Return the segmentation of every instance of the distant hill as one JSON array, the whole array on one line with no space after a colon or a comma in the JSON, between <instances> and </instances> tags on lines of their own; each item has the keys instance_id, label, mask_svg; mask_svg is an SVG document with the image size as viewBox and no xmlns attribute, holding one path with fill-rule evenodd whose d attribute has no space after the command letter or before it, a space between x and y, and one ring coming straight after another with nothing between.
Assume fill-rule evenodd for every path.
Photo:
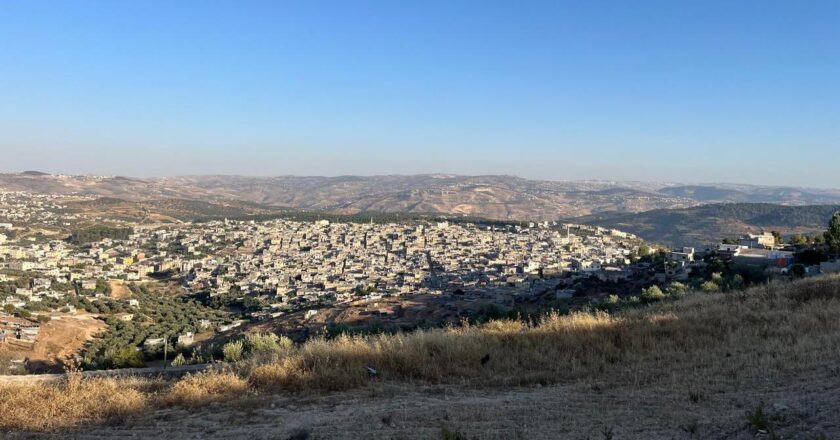
<instances>
[{"instance_id":1,"label":"distant hill","mask_svg":"<svg viewBox=\"0 0 840 440\"><path fill-rule=\"evenodd\" d=\"M673 246L689 245L700 246L718 242L723 238L734 237L745 233L774 230L784 234L802 233L812 234L824 231L833 213L840 210L840 205L824 205L790 206L762 203L728 203L726 204L712 204L680 209L653 210L641 213L602 213L570 219L576 222L614 228L634 233L646 240Z\"/></svg>"},{"instance_id":2,"label":"distant hill","mask_svg":"<svg viewBox=\"0 0 840 440\"><path fill-rule=\"evenodd\" d=\"M0 189L49 194L97 195L135 201L166 198L189 199L209 201L242 200L267 205L340 214L355 214L369 212L404 213L432 213L466 215L505 220L554 220L562 216L582 215L608 210L636 212L652 209L692 206L695 201L656 192L663 184L628 182L600 182L588 181L568 182L531 180L510 176L460 176L433 174L423 175L310 177L288 176L265 177L223 176L189 176L141 179L114 177L0 174Z\"/></svg>"},{"instance_id":3,"label":"distant hill","mask_svg":"<svg viewBox=\"0 0 840 440\"><path fill-rule=\"evenodd\" d=\"M757 202L790 205L840 204L840 190L814 189L725 184L681 185L670 183L595 181L557 181L531 180L507 175L464 176L441 174L325 177L315 176L286 176L262 177L213 175L148 178L50 175L29 173L0 174L0 190L25 191L34 193L92 195L135 201L176 199L228 204L238 200L274 207L347 215L380 213L465 215L500 220L551 220L602 213L635 213L653 210L685 208L706 204L736 202Z\"/></svg>"},{"instance_id":4,"label":"distant hill","mask_svg":"<svg viewBox=\"0 0 840 440\"><path fill-rule=\"evenodd\" d=\"M678 197L688 198L702 202L733 200L739 200L749 196L749 194L741 191L730 189L706 186L699 186L694 185L690 186L680 186L664 188L658 192Z\"/></svg>"},{"instance_id":5,"label":"distant hill","mask_svg":"<svg viewBox=\"0 0 840 440\"><path fill-rule=\"evenodd\" d=\"M666 194L673 197L678 197L691 199L699 203L722 203L726 202L739 203L770 203L792 205L823 204L840 204L840 191L827 189L812 189L785 187L726 184L708 184L702 185L669 186L658 190L658 194Z\"/></svg>"}]
</instances>

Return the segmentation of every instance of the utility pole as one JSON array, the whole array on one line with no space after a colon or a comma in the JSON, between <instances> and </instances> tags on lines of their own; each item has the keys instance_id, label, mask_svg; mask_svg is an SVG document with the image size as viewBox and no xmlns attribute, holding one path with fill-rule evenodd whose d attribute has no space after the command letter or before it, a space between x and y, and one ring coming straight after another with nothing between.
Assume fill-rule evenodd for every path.
<instances>
[{"instance_id":1,"label":"utility pole","mask_svg":"<svg viewBox=\"0 0 840 440\"><path fill-rule=\"evenodd\" d=\"M163 369L165 370L167 366L168 343L168 335L164 335L164 362Z\"/></svg>"}]
</instances>

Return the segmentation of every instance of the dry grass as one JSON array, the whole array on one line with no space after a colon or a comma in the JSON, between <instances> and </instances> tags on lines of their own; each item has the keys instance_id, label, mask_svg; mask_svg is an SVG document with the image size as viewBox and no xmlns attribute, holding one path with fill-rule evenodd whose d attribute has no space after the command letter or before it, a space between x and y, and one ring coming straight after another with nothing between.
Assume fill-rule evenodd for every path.
<instances>
[{"instance_id":1,"label":"dry grass","mask_svg":"<svg viewBox=\"0 0 840 440\"><path fill-rule=\"evenodd\" d=\"M642 387L652 383L710 390L740 390L762 381L784 378L807 369L838 364L840 356L840 277L826 277L797 282L757 287L742 293L692 294L678 300L614 314L598 313L552 314L535 323L499 321L480 326L371 337L343 336L333 340L317 339L279 354L273 359L238 363L235 371L215 372L188 376L159 391L150 390L122 381L101 379L76 382L57 387L41 385L0 389L0 428L19 430L56 430L93 422L101 422L146 408L170 405L193 407L254 392L337 390L361 386L370 381L365 368L371 366L379 372L377 380L467 383L477 386L502 386L584 381L606 386L630 383Z\"/></svg>"},{"instance_id":2,"label":"dry grass","mask_svg":"<svg viewBox=\"0 0 840 440\"><path fill-rule=\"evenodd\" d=\"M840 279L835 277L758 287L743 293L691 295L683 299L612 315L601 313L552 314L533 324L501 320L484 326L363 338L346 336L333 340L313 340L278 361L257 366L247 373L251 384L259 390L343 389L358 386L368 381L365 366L375 367L384 379L415 380L438 382L461 380L477 385L498 386L556 383L582 379L605 381L651 381L662 375L690 371L693 378L721 381L737 374L738 380L787 374L794 370L840 359L840 322L835 318L840 312ZM481 359L488 355L490 360L483 365Z\"/></svg>"},{"instance_id":3,"label":"dry grass","mask_svg":"<svg viewBox=\"0 0 840 440\"><path fill-rule=\"evenodd\" d=\"M166 404L188 407L195 407L205 405L212 402L240 397L248 393L248 387L247 382L234 373L210 371L193 375L188 375L175 383L164 397Z\"/></svg>"},{"instance_id":4,"label":"dry grass","mask_svg":"<svg viewBox=\"0 0 840 440\"><path fill-rule=\"evenodd\" d=\"M27 430L50 431L78 426L85 423L110 421L144 410L147 406L148 400L146 395L135 388L131 382L116 379L98 378L84 380L78 375L70 375L65 383L55 386L39 384L35 385L8 386L0 388L0 428L7 430Z\"/></svg>"}]
</instances>

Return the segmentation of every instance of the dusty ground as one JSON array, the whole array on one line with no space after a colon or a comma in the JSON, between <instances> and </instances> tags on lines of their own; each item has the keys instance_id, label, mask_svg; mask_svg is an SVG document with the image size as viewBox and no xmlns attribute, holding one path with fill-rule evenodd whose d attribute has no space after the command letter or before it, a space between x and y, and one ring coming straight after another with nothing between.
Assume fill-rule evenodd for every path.
<instances>
[{"instance_id":1,"label":"dusty ground","mask_svg":"<svg viewBox=\"0 0 840 440\"><path fill-rule=\"evenodd\" d=\"M5 434L10 439L37 438L72 438L83 439L118 438L275 439L299 438L322 439L442 439L444 429L468 439L735 439L768 438L754 433L748 426L746 414L763 402L776 434L785 439L840 439L840 375L837 370L809 372L784 383L766 383L755 388L751 385L736 391L695 390L700 396L693 400L691 391L681 386L677 378L665 377L659 384L648 387L627 386L603 389L596 383L492 390L445 386L375 383L361 390L317 396L259 396L229 404L218 404L199 410L176 408L163 409L106 426L90 428L73 434Z\"/></svg>"},{"instance_id":2,"label":"dusty ground","mask_svg":"<svg viewBox=\"0 0 840 440\"><path fill-rule=\"evenodd\" d=\"M71 315L67 314L52 320L42 326L35 346L30 350L18 350L5 346L2 350L16 357L29 358L28 368L34 372L50 371L56 368L61 369L58 360L64 359L73 354L80 352L85 343L106 327L105 323L89 314L81 314Z\"/></svg>"},{"instance_id":3,"label":"dusty ground","mask_svg":"<svg viewBox=\"0 0 840 440\"><path fill-rule=\"evenodd\" d=\"M108 283L111 290L110 296L115 299L126 299L131 296L131 292L124 281L120 280L110 280Z\"/></svg>"}]
</instances>

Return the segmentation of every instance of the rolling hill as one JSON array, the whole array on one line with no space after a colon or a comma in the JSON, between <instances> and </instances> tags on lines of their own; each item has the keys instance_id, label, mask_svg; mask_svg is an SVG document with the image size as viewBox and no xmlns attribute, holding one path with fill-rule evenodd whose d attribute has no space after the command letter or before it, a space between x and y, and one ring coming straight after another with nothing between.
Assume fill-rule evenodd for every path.
<instances>
[{"instance_id":1,"label":"rolling hill","mask_svg":"<svg viewBox=\"0 0 840 440\"><path fill-rule=\"evenodd\" d=\"M821 205L791 206L763 203L726 203L722 204L711 204L679 209L653 210L641 213L616 212L595 214L571 219L575 222L619 229L636 234L646 240L671 246L680 246L684 245L701 246L717 242L724 238L733 238L744 233L775 230L783 234L792 234L797 233L812 234L824 231L833 213L840 210L840 205Z\"/></svg>"},{"instance_id":2,"label":"rolling hill","mask_svg":"<svg viewBox=\"0 0 840 440\"><path fill-rule=\"evenodd\" d=\"M50 175L38 172L0 174L0 190L53 194L93 195L136 201L170 199L199 200L204 202L227 203L238 200L269 206L299 209L340 214L354 214L370 212L399 213L435 213L464 215L505 220L551 220L609 212L632 213L665 209L686 208L704 204L738 202L759 202L789 205L840 204L840 190L828 190L720 184L690 185L659 183L597 181L556 181L532 180L503 175L463 176L441 174L331 177L305 176L252 177L240 176L191 176L148 178Z\"/></svg>"}]
</instances>

